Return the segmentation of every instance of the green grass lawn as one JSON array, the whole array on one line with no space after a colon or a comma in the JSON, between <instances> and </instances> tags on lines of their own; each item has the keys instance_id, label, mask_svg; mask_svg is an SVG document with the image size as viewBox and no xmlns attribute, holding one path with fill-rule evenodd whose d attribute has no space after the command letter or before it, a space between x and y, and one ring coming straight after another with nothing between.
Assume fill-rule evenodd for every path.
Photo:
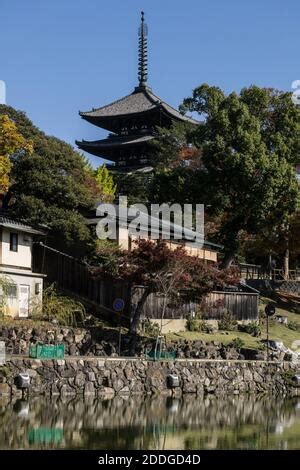
<instances>
[{"instance_id":1,"label":"green grass lawn","mask_svg":"<svg viewBox=\"0 0 300 470\"><path fill-rule=\"evenodd\" d=\"M196 340L202 340L206 342L212 341L216 341L226 345L232 342L233 339L238 337L238 338L242 339L246 347L253 348L258 348L260 345L260 338L256 338L246 333L241 332L237 331L223 332L218 332L211 334L199 332L195 332L183 331L185 332L173 333L169 333L167 336L167 340L174 341L183 340L187 340L191 341Z\"/></svg>"},{"instance_id":2,"label":"green grass lawn","mask_svg":"<svg viewBox=\"0 0 300 470\"><path fill-rule=\"evenodd\" d=\"M244 343L245 347L254 348L261 348L262 346L261 340L266 338L266 326L265 322L261 326L261 336L256 338L246 333L235 331L222 332L220 331L210 334L199 332L191 332L187 331L176 333L171 333L167 335L167 339L175 341L182 340L202 340L206 342L213 341L217 341L226 345L232 342L233 338L240 338ZM269 335L270 339L283 342L285 346L290 348L294 340L300 340L300 332L291 330L287 327L272 319L270 320ZM300 314L295 313L285 309L276 307L276 315L284 315L288 317L288 321L292 321L298 323L300 326ZM270 299L261 297L259 309L263 311L265 306L270 300Z\"/></svg>"}]
</instances>

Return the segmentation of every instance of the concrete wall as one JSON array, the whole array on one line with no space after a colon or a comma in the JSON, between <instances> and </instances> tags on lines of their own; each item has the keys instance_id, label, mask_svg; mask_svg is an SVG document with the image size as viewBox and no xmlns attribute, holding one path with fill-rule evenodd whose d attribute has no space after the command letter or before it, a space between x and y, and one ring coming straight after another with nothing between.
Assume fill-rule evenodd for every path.
<instances>
[{"instance_id":1,"label":"concrete wall","mask_svg":"<svg viewBox=\"0 0 300 470\"><path fill-rule=\"evenodd\" d=\"M1 253L0 264L18 267L31 269L31 265L32 257L31 253L32 241L32 237L30 234L21 232L16 230L11 230L6 228L2 228L1 241ZM10 251L10 233L18 233L18 251L16 252Z\"/></svg>"},{"instance_id":2,"label":"concrete wall","mask_svg":"<svg viewBox=\"0 0 300 470\"><path fill-rule=\"evenodd\" d=\"M162 333L165 334L171 332L179 332L186 331L186 324L187 320L185 319L166 319L162 320ZM161 321L157 319L150 319L150 322L159 326L160 328L161 324Z\"/></svg>"},{"instance_id":3,"label":"concrete wall","mask_svg":"<svg viewBox=\"0 0 300 470\"><path fill-rule=\"evenodd\" d=\"M256 392L269 392L279 394L296 394L299 389L292 385L291 376L297 371L297 365L288 362L274 363L276 362L250 361L182 360L154 362L138 359L104 358L70 358L63 360L39 360L23 358L9 360L5 366L0 367L0 396L8 396L20 394L14 384L14 377L21 372L27 372L31 378L30 394L63 395L94 395L137 394L170 393L167 383L167 375L172 374L178 375L180 386L176 393L215 394L220 395L224 394L235 395Z\"/></svg>"}]
</instances>

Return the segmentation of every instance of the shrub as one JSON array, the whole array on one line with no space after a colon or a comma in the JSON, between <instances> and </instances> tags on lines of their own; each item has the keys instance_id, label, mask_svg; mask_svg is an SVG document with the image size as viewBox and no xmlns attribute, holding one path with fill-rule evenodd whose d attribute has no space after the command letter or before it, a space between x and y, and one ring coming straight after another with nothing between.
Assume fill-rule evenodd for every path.
<instances>
[{"instance_id":1,"label":"shrub","mask_svg":"<svg viewBox=\"0 0 300 470\"><path fill-rule=\"evenodd\" d=\"M160 331L160 327L158 323L153 323L147 318L141 322L141 328L145 335L152 337L156 337L159 335Z\"/></svg>"},{"instance_id":2,"label":"shrub","mask_svg":"<svg viewBox=\"0 0 300 470\"><path fill-rule=\"evenodd\" d=\"M196 318L191 318L191 317L187 319L186 326L187 331L199 331L199 320Z\"/></svg>"},{"instance_id":3,"label":"shrub","mask_svg":"<svg viewBox=\"0 0 300 470\"><path fill-rule=\"evenodd\" d=\"M226 310L223 315L222 319L218 321L218 326L219 330L221 330L232 331L237 330L237 322L230 311Z\"/></svg>"},{"instance_id":4,"label":"shrub","mask_svg":"<svg viewBox=\"0 0 300 470\"><path fill-rule=\"evenodd\" d=\"M56 320L58 324L66 326L77 326L78 323L83 323L85 316L85 307L78 301L66 296L57 293L54 283L44 290L43 295L43 300L42 305L38 304L32 307L33 318L49 321Z\"/></svg>"},{"instance_id":5,"label":"shrub","mask_svg":"<svg viewBox=\"0 0 300 470\"><path fill-rule=\"evenodd\" d=\"M232 347L236 349L238 351L240 351L242 347L243 348L245 344L243 340L241 338L237 337L238 338L234 338L231 343L230 343Z\"/></svg>"},{"instance_id":6,"label":"shrub","mask_svg":"<svg viewBox=\"0 0 300 470\"><path fill-rule=\"evenodd\" d=\"M15 285L13 281L9 277L5 275L1 275L0 278L0 319L3 319L6 314L7 302L9 296L9 292L11 288Z\"/></svg>"},{"instance_id":7,"label":"shrub","mask_svg":"<svg viewBox=\"0 0 300 470\"><path fill-rule=\"evenodd\" d=\"M242 324L238 325L238 330L242 332L244 332L251 335L255 337L257 337L261 335L261 330L259 324L256 323L256 322L252 322L247 324Z\"/></svg>"},{"instance_id":8,"label":"shrub","mask_svg":"<svg viewBox=\"0 0 300 470\"><path fill-rule=\"evenodd\" d=\"M188 318L186 325L186 329L189 331L201 332L208 333L212 333L213 331L213 327L207 322L201 319L201 315L200 314L196 314L196 316L192 318L193 317Z\"/></svg>"},{"instance_id":9,"label":"shrub","mask_svg":"<svg viewBox=\"0 0 300 470\"><path fill-rule=\"evenodd\" d=\"M287 325L287 327L291 330L295 331L299 331L300 333L300 324L299 324L295 321L289 321Z\"/></svg>"}]
</instances>

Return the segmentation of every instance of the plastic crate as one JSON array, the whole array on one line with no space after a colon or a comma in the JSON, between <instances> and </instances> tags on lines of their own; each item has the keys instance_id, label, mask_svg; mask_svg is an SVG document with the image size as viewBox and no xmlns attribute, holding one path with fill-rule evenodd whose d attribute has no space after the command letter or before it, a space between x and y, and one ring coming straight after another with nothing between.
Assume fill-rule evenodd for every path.
<instances>
[{"instance_id":1,"label":"plastic crate","mask_svg":"<svg viewBox=\"0 0 300 470\"><path fill-rule=\"evenodd\" d=\"M167 352L169 351L160 351L162 352L156 351L156 355L154 350L151 351L147 353L147 358L151 360L164 360L162 359L169 360L175 360L177 355L175 351Z\"/></svg>"},{"instance_id":2,"label":"plastic crate","mask_svg":"<svg viewBox=\"0 0 300 470\"><path fill-rule=\"evenodd\" d=\"M39 428L37 429L33 429L29 430L28 435L28 440L29 444L49 444L53 443L56 444L60 443L63 439L64 433L63 434L63 429L59 428Z\"/></svg>"},{"instance_id":3,"label":"plastic crate","mask_svg":"<svg viewBox=\"0 0 300 470\"><path fill-rule=\"evenodd\" d=\"M31 344L29 348L29 357L39 359L63 359L65 354L65 348L64 344L53 345L45 344L41 344L37 343L39 344Z\"/></svg>"}]
</instances>

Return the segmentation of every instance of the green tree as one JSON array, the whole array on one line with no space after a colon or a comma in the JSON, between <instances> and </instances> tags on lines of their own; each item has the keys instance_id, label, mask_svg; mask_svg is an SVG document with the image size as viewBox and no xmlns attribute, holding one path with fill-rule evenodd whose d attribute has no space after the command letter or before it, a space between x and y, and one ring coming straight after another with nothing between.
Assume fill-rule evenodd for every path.
<instances>
[{"instance_id":1,"label":"green tree","mask_svg":"<svg viewBox=\"0 0 300 470\"><path fill-rule=\"evenodd\" d=\"M16 216L24 219L33 224L45 224L51 229L50 236L56 244L69 246L76 245L86 246L91 242L89 230L86 226L83 213L94 208L99 191L96 187L97 183L94 177L94 185L90 186L91 177L86 167L86 163L80 154L74 150L72 146L54 137L47 136L31 123L25 114L5 105L0 105L0 115L7 114L14 123L18 132L25 139L31 139L33 152L19 152L14 156L11 172L11 179L12 183L3 198L3 207Z\"/></svg>"},{"instance_id":2,"label":"green tree","mask_svg":"<svg viewBox=\"0 0 300 470\"><path fill-rule=\"evenodd\" d=\"M186 152L193 140L193 134L195 126L193 124L187 123L175 122L169 129L157 127L156 132L157 132L156 139L152 142L153 152L155 159L154 166L159 169L163 168L176 167L180 165L188 158L195 162L195 166L199 165L200 156L198 151L194 154L192 151Z\"/></svg>"},{"instance_id":3,"label":"green tree","mask_svg":"<svg viewBox=\"0 0 300 470\"><path fill-rule=\"evenodd\" d=\"M144 173L139 171L135 171L128 173L114 171L113 175L114 181L115 181L118 193L127 196L129 204L142 203L148 204L149 200L149 189L153 176L153 171L148 172Z\"/></svg>"},{"instance_id":4,"label":"green tree","mask_svg":"<svg viewBox=\"0 0 300 470\"><path fill-rule=\"evenodd\" d=\"M95 178L98 186L103 195L103 200L107 201L108 202L113 201L116 191L116 185L114 182L113 177L105 165L101 165L103 166L98 167L96 171L95 172Z\"/></svg>"},{"instance_id":5,"label":"green tree","mask_svg":"<svg viewBox=\"0 0 300 470\"><path fill-rule=\"evenodd\" d=\"M251 114L255 116L259 121L262 138L268 149L272 152L277 154L292 164L297 164L300 160L300 110L293 103L291 97L291 93L275 90L271 88L260 88L256 86L242 89L240 94L242 102L246 103Z\"/></svg>"},{"instance_id":6,"label":"green tree","mask_svg":"<svg viewBox=\"0 0 300 470\"><path fill-rule=\"evenodd\" d=\"M200 189L202 195L204 191L214 213L222 216L219 238L225 247L224 267L230 265L240 246L239 236L242 230L252 235L271 227L288 224L289 219L296 209L298 190L293 164L297 159L287 147L297 149L297 136L294 132L299 122L299 113L288 105L286 94L265 92L256 87L244 89L240 95L233 93L227 96L218 88L204 84L193 91L193 96L184 100L182 110L197 111L206 121L194 131L194 140L202 150L202 159L205 170L206 185ZM274 110L275 100L277 104L275 115L269 114ZM280 120L286 116L286 125ZM275 129L272 133L272 122ZM286 112L282 112L285 105ZM265 114L261 109L266 109ZM277 123L275 127L274 119Z\"/></svg>"}]
</instances>

